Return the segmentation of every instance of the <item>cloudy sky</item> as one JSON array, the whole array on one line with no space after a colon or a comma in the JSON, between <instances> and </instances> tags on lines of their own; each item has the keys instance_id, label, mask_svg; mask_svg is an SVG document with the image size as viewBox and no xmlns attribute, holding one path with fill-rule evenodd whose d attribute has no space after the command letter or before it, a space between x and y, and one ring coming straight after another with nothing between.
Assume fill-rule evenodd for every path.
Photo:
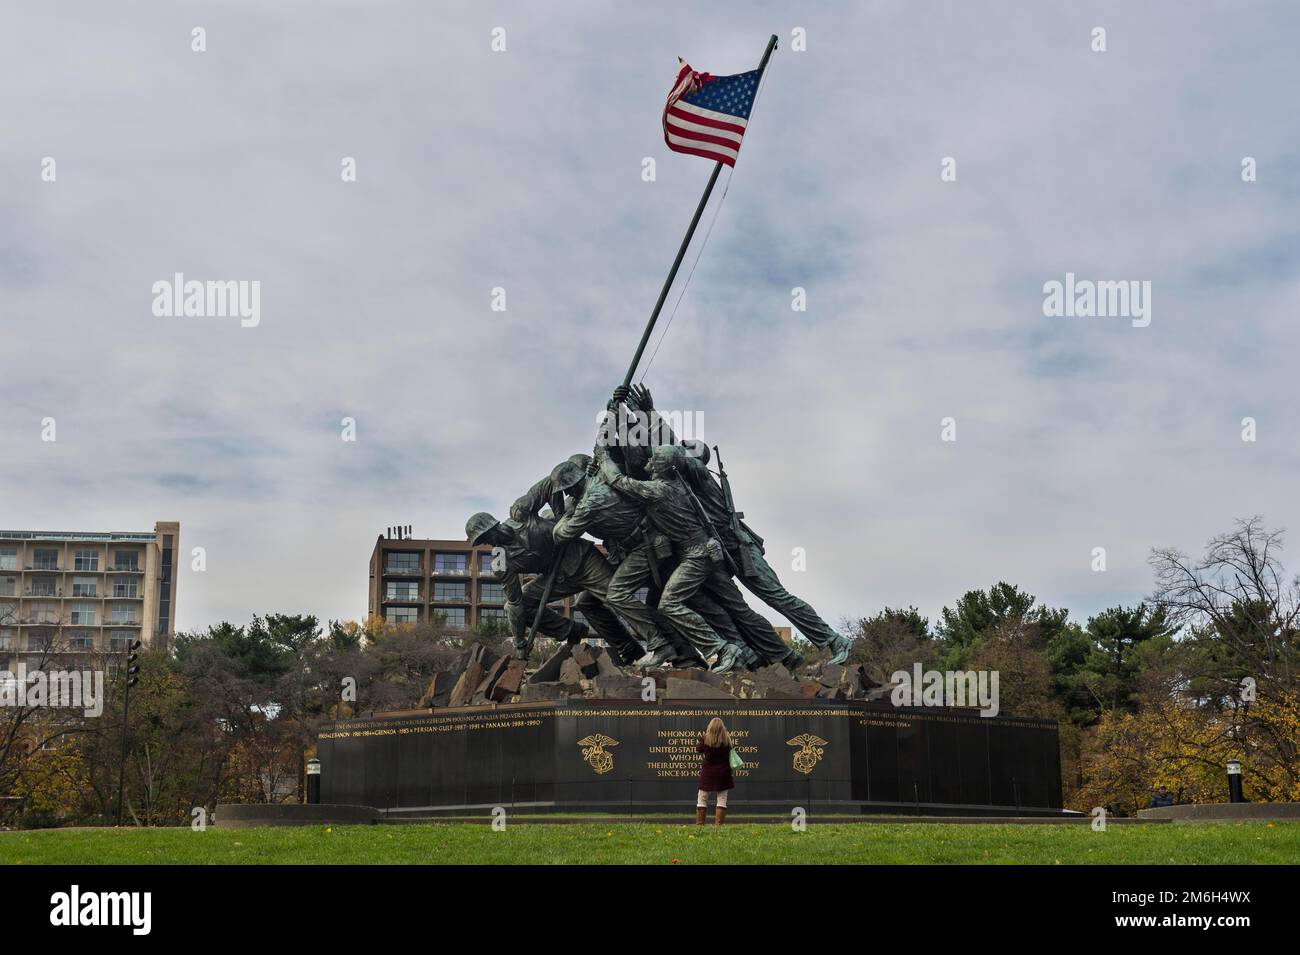
<instances>
[{"instance_id":1,"label":"cloudy sky","mask_svg":"<svg viewBox=\"0 0 1300 955\"><path fill-rule=\"evenodd\" d=\"M366 611L367 558L383 527L409 522L419 537L459 537L469 512L498 510L567 454L591 447L595 413L622 376L711 165L665 149L658 119L679 55L715 74L753 69L771 32L781 40L700 265L646 378L661 406L703 413L704 437L721 446L740 504L781 570L802 546L808 569L783 576L830 619L914 603L931 616L965 591L1007 579L1080 617L1149 592L1152 545L1194 549L1242 515L1293 525L1300 447L1295 380L1300 142L1293 110L1300 11L1285 3L1077 4L880 2L857 4L708 3L666 18L663 5L622 3L7 3L1 12L0 116L0 527L129 531L179 519L183 548L206 547L206 573L181 572L177 622L184 629L275 610L354 619ZM1043 283L1078 277L1152 282L1151 321L1044 317ZM155 317L152 285L179 272L192 279L260 281L262 319ZM1258 419L1258 441L1240 440L1244 416ZM1093 547L1106 547L1107 572L1091 571ZM341 181L343 157L356 158L357 182ZM807 289L807 311L791 310L792 288ZM1242 182L1243 157L1256 159L1258 181ZM57 441L40 440L45 417L57 419ZM357 441L341 440L342 418L356 419ZM957 181L941 181L944 156L956 160ZM956 442L941 441L943 418L956 419ZM193 28L205 28L207 52L191 50ZM492 311L492 288L506 289L506 311ZM506 52L490 49L495 27L505 28ZM656 159L656 180L642 181L643 158Z\"/></svg>"}]
</instances>

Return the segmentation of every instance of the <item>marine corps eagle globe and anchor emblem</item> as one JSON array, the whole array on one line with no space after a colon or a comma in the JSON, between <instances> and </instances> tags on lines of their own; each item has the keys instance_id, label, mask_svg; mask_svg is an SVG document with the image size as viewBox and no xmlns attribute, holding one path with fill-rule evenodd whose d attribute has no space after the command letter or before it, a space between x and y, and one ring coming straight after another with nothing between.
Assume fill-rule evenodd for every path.
<instances>
[{"instance_id":1,"label":"marine corps eagle globe and anchor emblem","mask_svg":"<svg viewBox=\"0 0 1300 955\"><path fill-rule=\"evenodd\" d=\"M824 755L824 748L829 742L813 734L802 734L787 741L788 745L800 747L793 755L793 768L800 773L809 774Z\"/></svg>"},{"instance_id":2,"label":"marine corps eagle globe and anchor emblem","mask_svg":"<svg viewBox=\"0 0 1300 955\"><path fill-rule=\"evenodd\" d=\"M583 747L582 756L591 766L595 773L599 775L604 774L612 770L614 763L612 753L607 752L605 747L619 745L617 740L603 734L596 733L577 741L577 745Z\"/></svg>"}]
</instances>

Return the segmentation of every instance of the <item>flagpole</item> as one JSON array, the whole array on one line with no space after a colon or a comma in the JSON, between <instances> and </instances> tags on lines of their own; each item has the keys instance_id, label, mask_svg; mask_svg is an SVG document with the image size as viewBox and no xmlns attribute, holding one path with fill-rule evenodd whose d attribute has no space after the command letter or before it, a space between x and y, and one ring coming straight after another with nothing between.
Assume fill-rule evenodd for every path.
<instances>
[{"instance_id":1,"label":"flagpole","mask_svg":"<svg viewBox=\"0 0 1300 955\"><path fill-rule=\"evenodd\" d=\"M719 161L715 165L659 295L623 382L624 387L630 386L647 344L721 171L723 163ZM555 561L544 582L542 593L531 624L526 633L526 646L531 649L551 595L560 564L567 547L562 544L556 548ZM758 68L758 80L760 84L770 57L779 39L775 34L770 37Z\"/></svg>"},{"instance_id":2,"label":"flagpole","mask_svg":"<svg viewBox=\"0 0 1300 955\"><path fill-rule=\"evenodd\" d=\"M719 161L715 165L659 295L622 384L626 387L630 386L661 311L710 197L722 168L723 163ZM777 35L771 35L758 68L760 83L771 55L777 44L778 39Z\"/></svg>"}]
</instances>

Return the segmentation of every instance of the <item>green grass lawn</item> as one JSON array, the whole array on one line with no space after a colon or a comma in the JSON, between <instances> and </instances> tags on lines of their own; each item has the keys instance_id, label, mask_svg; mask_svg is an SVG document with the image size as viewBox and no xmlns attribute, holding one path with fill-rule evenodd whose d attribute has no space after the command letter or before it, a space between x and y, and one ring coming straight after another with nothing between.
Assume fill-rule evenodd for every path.
<instances>
[{"instance_id":1,"label":"green grass lawn","mask_svg":"<svg viewBox=\"0 0 1300 955\"><path fill-rule=\"evenodd\" d=\"M485 863L629 863L638 864L781 863L800 864L867 863L1253 864L1300 863L1300 823L1259 823L1139 826L1114 826L1102 833L1085 826L812 824L802 833L783 825L736 825L698 830L692 825L638 824L513 825L496 832L486 822L479 824L272 828L194 832L189 829L57 830L0 833L0 864L182 863L186 864Z\"/></svg>"}]
</instances>

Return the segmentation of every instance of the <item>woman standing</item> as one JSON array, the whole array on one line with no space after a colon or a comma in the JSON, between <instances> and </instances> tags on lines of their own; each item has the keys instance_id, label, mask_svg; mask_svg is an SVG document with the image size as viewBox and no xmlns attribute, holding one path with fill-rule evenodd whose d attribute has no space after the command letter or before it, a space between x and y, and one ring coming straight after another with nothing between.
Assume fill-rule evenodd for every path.
<instances>
[{"instance_id":1,"label":"woman standing","mask_svg":"<svg viewBox=\"0 0 1300 955\"><path fill-rule=\"evenodd\" d=\"M703 755L699 778L696 814L696 825L703 826L707 813L708 793L716 793L716 806L715 825L721 826L726 818L728 793L734 786L731 765L732 744L729 734L721 719L715 717L709 723L704 734L697 743L697 751Z\"/></svg>"}]
</instances>

